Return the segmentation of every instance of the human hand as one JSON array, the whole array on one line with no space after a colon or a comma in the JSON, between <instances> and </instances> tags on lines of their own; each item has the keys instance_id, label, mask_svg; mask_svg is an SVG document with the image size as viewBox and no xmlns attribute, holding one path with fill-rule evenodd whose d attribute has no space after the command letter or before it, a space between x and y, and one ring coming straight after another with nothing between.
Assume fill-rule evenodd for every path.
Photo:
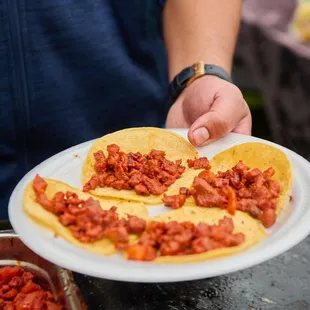
<instances>
[{"instance_id":1,"label":"human hand","mask_svg":"<svg viewBox=\"0 0 310 310\"><path fill-rule=\"evenodd\" d=\"M190 142L196 146L201 146L209 144L218 139L231 132L250 135L252 123L250 110L242 95L241 91L234 85L226 81L215 76L205 76L196 80L187 88L183 92L171 107L167 116L166 125L167 128L189 128L188 137Z\"/></svg>"}]
</instances>

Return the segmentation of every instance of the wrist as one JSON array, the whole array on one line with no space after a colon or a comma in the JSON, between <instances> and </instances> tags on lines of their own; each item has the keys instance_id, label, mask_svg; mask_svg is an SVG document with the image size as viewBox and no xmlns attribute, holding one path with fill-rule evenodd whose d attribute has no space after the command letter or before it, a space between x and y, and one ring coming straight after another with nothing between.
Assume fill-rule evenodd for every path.
<instances>
[{"instance_id":1,"label":"wrist","mask_svg":"<svg viewBox=\"0 0 310 310\"><path fill-rule=\"evenodd\" d=\"M193 83L196 80L202 77L207 76L215 76L222 79L232 83L232 80L229 74L222 68L218 66L211 64L205 64L202 60L189 67L184 69L178 74L174 78L169 87L169 93L172 103L176 100L183 90Z\"/></svg>"},{"instance_id":2,"label":"wrist","mask_svg":"<svg viewBox=\"0 0 310 310\"><path fill-rule=\"evenodd\" d=\"M198 57L191 61L185 61L181 58L178 64L174 64L174 68L173 66L169 64L169 79L170 83L172 82L176 75L180 74L180 72L186 68L193 66L193 64L199 60L203 60L205 64L212 64L223 69L227 74L231 75L231 65L229 61L230 60L225 60L225 61L216 55L213 56L215 57Z\"/></svg>"}]
</instances>

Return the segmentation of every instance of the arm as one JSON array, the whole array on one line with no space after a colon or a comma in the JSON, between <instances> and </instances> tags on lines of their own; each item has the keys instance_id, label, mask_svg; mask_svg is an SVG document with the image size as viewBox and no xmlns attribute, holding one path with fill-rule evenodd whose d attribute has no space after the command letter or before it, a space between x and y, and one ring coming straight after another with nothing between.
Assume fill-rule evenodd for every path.
<instances>
[{"instance_id":1,"label":"arm","mask_svg":"<svg viewBox=\"0 0 310 310\"><path fill-rule=\"evenodd\" d=\"M236 40L239 29L242 0L167 0L163 15L164 29L164 35L167 49L169 64L169 78L171 80L183 69L192 65L197 61L202 60L206 63L218 65L230 73Z\"/></svg>"},{"instance_id":2,"label":"arm","mask_svg":"<svg viewBox=\"0 0 310 310\"><path fill-rule=\"evenodd\" d=\"M168 55L170 82L182 70L201 60L208 64L213 64L221 67L231 74L232 61L239 29L242 0L167 0L163 15L165 41ZM215 76L202 76L187 87L172 105L167 116L166 126L172 128L189 128L188 135L189 141L196 146L207 145L231 132L246 134L251 134L251 116L250 111L239 89L234 85Z\"/></svg>"}]
</instances>

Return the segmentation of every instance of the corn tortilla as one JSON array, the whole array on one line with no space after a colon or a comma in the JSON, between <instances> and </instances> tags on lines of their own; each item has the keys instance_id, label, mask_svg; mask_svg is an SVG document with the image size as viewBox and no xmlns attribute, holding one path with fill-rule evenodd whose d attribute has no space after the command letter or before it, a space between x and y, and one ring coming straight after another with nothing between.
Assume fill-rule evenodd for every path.
<instances>
[{"instance_id":1,"label":"corn tortilla","mask_svg":"<svg viewBox=\"0 0 310 310\"><path fill-rule=\"evenodd\" d=\"M59 236L63 238L70 243L78 247L100 255L110 255L116 253L116 250L112 242L107 239L103 239L92 243L83 243L77 240L72 234L70 230L59 222L57 216L46 210L39 204L35 201L35 193L32 187L32 181L26 187L23 199L23 207L28 216L35 222L45 227L54 232ZM127 214L134 215L147 220L148 216L148 212L143 203L135 203L113 199L109 199L94 197L93 198L99 201L102 209L107 210L113 206L117 206L117 213L122 217L126 218ZM50 200L59 191L63 192L70 191L76 193L80 198L85 200L92 196L62 182L46 178L43 179L48 183L46 191L47 196ZM135 236L130 236L131 243L137 240Z\"/></svg>"},{"instance_id":2,"label":"corn tortilla","mask_svg":"<svg viewBox=\"0 0 310 310\"><path fill-rule=\"evenodd\" d=\"M277 214L281 212L286 203L288 202L291 190L293 176L291 164L284 152L279 149L267 144L256 142L250 142L237 145L222 152L213 157L210 161L211 171L217 174L218 171L225 171L232 168L234 166L241 160L251 169L258 168L263 171L271 167L275 169L275 175L271 178L279 182L281 191L279 199L278 199ZM195 204L193 197L189 197L185 204L190 206Z\"/></svg>"},{"instance_id":3,"label":"corn tortilla","mask_svg":"<svg viewBox=\"0 0 310 310\"><path fill-rule=\"evenodd\" d=\"M213 157L210 162L211 166L211 170L215 173L218 171L225 171L232 168L234 166L241 160L251 169L258 168L263 171L271 167L275 170L275 175L271 178L280 183L280 196L278 200L277 212L279 215L289 198L291 191L293 175L291 164L284 152L279 149L267 144L256 142L252 142L250 143L245 143L235 146L224 151Z\"/></svg>"},{"instance_id":4,"label":"corn tortilla","mask_svg":"<svg viewBox=\"0 0 310 310\"><path fill-rule=\"evenodd\" d=\"M196 149L187 141L182 137L170 131L158 128L149 127L136 128L121 130L105 136L96 140L90 149L84 164L82 174L82 183L85 184L95 172L94 167L95 160L93 154L101 149L107 155L106 148L109 144L117 144L123 152L127 153L132 152L139 152L142 154L147 154L153 149L165 151L167 160L175 161L182 158L182 163L186 168L182 176L171 185L166 192L167 195L179 194L179 187L190 187L195 176L199 174L199 170L189 169L187 165L187 159L193 159L199 156ZM136 194L134 190L118 190L108 187L101 188L99 187L89 192L97 196L110 197L143 202L152 205L157 204L161 204L162 195L154 196L155 195L143 196Z\"/></svg>"}]
</instances>

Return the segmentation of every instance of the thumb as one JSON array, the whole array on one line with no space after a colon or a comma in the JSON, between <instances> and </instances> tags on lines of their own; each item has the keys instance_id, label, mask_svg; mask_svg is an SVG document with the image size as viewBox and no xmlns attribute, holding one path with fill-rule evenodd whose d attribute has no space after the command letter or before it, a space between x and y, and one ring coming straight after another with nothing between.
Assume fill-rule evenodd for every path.
<instances>
[{"instance_id":1,"label":"thumb","mask_svg":"<svg viewBox=\"0 0 310 310\"><path fill-rule=\"evenodd\" d=\"M188 137L190 141L193 145L200 146L206 145L211 143L216 140L224 136L228 133L232 131L239 126L240 122L250 114L249 109L247 105L244 100L241 104L229 98L227 99L217 98L214 102L210 111L204 114L197 119L189 129Z\"/></svg>"}]
</instances>

